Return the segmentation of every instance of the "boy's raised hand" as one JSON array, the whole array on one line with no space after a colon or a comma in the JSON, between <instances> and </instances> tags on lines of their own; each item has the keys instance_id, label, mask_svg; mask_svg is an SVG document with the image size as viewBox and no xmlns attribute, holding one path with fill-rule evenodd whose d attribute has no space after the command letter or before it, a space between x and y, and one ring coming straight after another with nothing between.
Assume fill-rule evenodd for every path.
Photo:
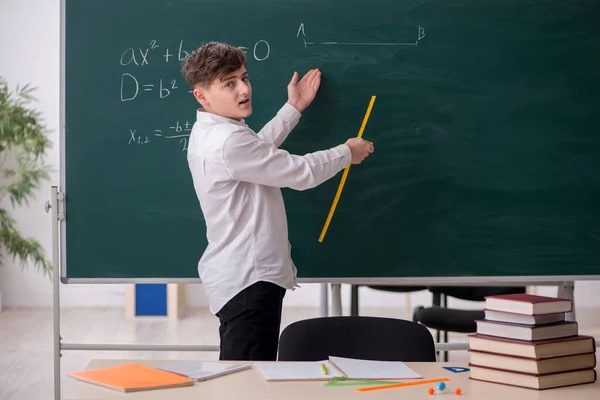
<instances>
[{"instance_id":1,"label":"boy's raised hand","mask_svg":"<svg viewBox=\"0 0 600 400\"><path fill-rule=\"evenodd\" d=\"M321 73L318 69L311 69L306 73L302 79L298 82L298 73L294 72L293 76L288 86L288 103L293 106L299 111L301 112L309 106L314 99L320 85Z\"/></svg>"}]
</instances>

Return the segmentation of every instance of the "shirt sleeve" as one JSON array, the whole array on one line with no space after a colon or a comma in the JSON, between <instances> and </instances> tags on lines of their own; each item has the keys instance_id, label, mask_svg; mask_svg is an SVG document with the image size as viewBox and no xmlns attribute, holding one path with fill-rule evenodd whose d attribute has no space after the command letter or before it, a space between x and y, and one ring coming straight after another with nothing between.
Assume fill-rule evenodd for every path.
<instances>
[{"instance_id":1,"label":"shirt sleeve","mask_svg":"<svg viewBox=\"0 0 600 400\"><path fill-rule=\"evenodd\" d=\"M283 107L278 111L277 115L264 126L258 133L258 135L261 139L278 147L282 144L292 130L299 122L301 114L296 108L286 102Z\"/></svg>"},{"instance_id":2,"label":"shirt sleeve","mask_svg":"<svg viewBox=\"0 0 600 400\"><path fill-rule=\"evenodd\" d=\"M281 188L286 187L296 190L305 190L315 187L331 178L351 163L351 151L346 145L342 144L327 150L318 151L301 156L292 154L260 139L250 130L238 130L228 135L223 147L223 159L230 175L233 179Z\"/></svg>"}]
</instances>

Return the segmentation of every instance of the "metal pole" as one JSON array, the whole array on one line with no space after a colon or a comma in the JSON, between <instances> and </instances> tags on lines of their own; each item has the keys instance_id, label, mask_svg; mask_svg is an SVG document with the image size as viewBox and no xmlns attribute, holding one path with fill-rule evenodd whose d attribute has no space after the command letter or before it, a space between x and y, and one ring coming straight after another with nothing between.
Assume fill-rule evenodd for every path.
<instances>
[{"instance_id":1,"label":"metal pole","mask_svg":"<svg viewBox=\"0 0 600 400\"><path fill-rule=\"evenodd\" d=\"M61 396L61 360L60 362L61 352L60 321L60 289L59 285L60 279L59 250L58 221L58 191L56 186L51 186L51 201L46 203L46 212L51 210L52 228L52 262L53 270L52 274L53 292L53 323L54 377L54 400L60 400Z\"/></svg>"},{"instance_id":2,"label":"metal pole","mask_svg":"<svg viewBox=\"0 0 600 400\"><path fill-rule=\"evenodd\" d=\"M563 298L571 300L573 309L572 308L572 312L566 314L566 321L576 321L575 303L574 294L574 281L565 281L560 283L558 286L557 295L558 298Z\"/></svg>"},{"instance_id":3,"label":"metal pole","mask_svg":"<svg viewBox=\"0 0 600 400\"><path fill-rule=\"evenodd\" d=\"M135 344L94 344L72 343L61 343L61 349L66 350L80 350L103 351L219 351L219 345L171 345Z\"/></svg>"},{"instance_id":4,"label":"metal pole","mask_svg":"<svg viewBox=\"0 0 600 400\"><path fill-rule=\"evenodd\" d=\"M468 350L469 348L469 344L465 342L451 343L441 343L437 342L436 344L435 342L435 347L436 351L457 351Z\"/></svg>"},{"instance_id":5,"label":"metal pole","mask_svg":"<svg viewBox=\"0 0 600 400\"><path fill-rule=\"evenodd\" d=\"M328 315L328 284L326 283L321 283L320 286L320 316L323 317L327 317Z\"/></svg>"},{"instance_id":6,"label":"metal pole","mask_svg":"<svg viewBox=\"0 0 600 400\"><path fill-rule=\"evenodd\" d=\"M342 312L341 291L341 284L332 284L331 286L332 300L331 299L332 305L332 316L342 316Z\"/></svg>"}]
</instances>

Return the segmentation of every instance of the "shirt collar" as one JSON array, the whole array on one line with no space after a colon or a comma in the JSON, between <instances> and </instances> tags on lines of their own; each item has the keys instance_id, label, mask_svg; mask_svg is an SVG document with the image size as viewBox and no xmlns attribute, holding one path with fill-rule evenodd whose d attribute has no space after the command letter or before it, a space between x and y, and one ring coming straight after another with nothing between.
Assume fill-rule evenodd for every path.
<instances>
[{"instance_id":1,"label":"shirt collar","mask_svg":"<svg viewBox=\"0 0 600 400\"><path fill-rule=\"evenodd\" d=\"M206 111L201 108L197 108L197 121L206 122L226 122L235 124L241 126L248 127L243 118L241 121L227 117L222 116L212 113Z\"/></svg>"}]
</instances>

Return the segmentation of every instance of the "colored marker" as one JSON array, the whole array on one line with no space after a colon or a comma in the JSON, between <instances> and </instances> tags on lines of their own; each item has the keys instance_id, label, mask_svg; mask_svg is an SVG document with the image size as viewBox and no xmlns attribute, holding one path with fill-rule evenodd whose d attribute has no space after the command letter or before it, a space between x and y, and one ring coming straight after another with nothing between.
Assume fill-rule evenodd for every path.
<instances>
[{"instance_id":1,"label":"colored marker","mask_svg":"<svg viewBox=\"0 0 600 400\"><path fill-rule=\"evenodd\" d=\"M322 370L324 375L327 375L327 369L324 363L322 363L321 366L321 370Z\"/></svg>"}]
</instances>

